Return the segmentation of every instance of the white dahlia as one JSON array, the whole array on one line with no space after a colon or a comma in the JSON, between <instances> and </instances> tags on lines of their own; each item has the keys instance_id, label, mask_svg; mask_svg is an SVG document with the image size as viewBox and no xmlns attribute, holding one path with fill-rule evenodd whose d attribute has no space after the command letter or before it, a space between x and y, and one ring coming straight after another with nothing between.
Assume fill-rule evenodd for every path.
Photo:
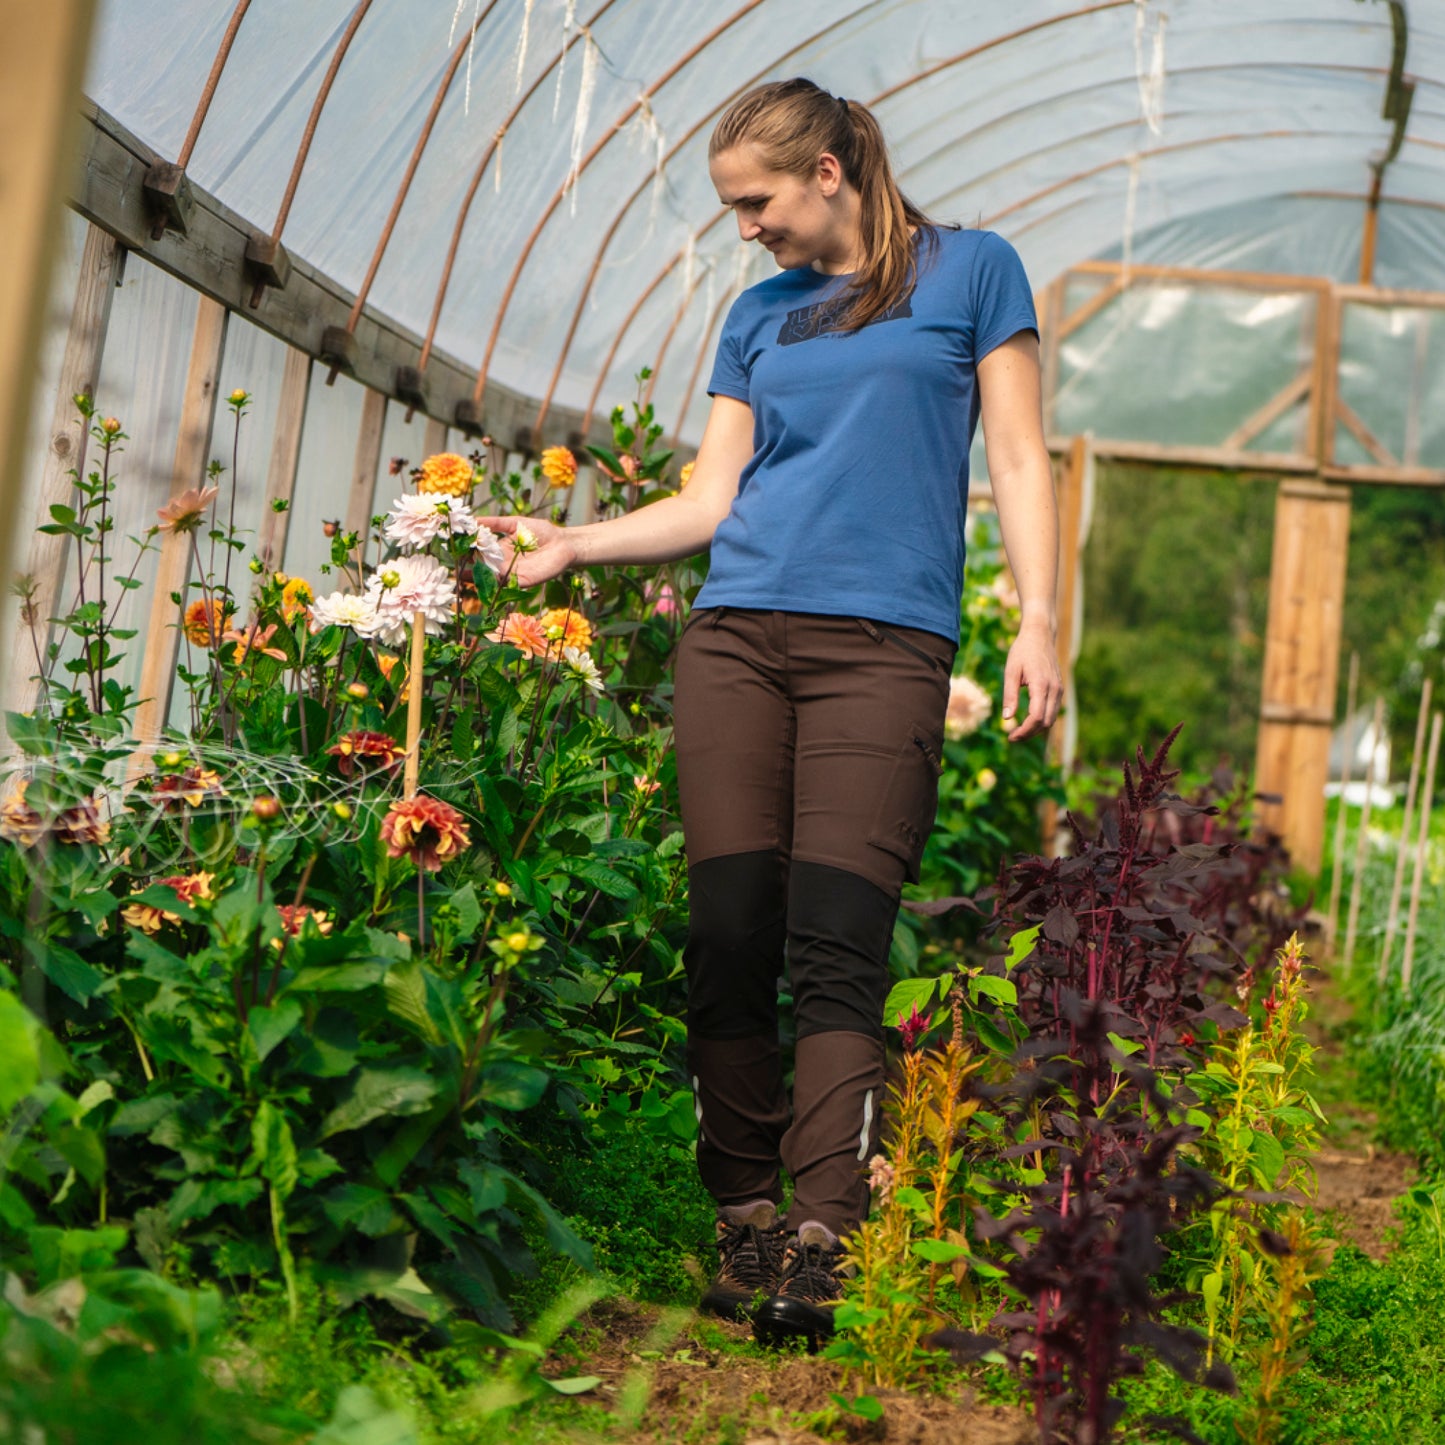
<instances>
[{"instance_id":1,"label":"white dahlia","mask_svg":"<svg viewBox=\"0 0 1445 1445\"><path fill-rule=\"evenodd\" d=\"M944 726L945 734L949 739L960 739L973 733L986 721L992 711L992 698L975 680L963 675L952 676Z\"/></svg>"},{"instance_id":2,"label":"white dahlia","mask_svg":"<svg viewBox=\"0 0 1445 1445\"><path fill-rule=\"evenodd\" d=\"M500 576L506 569L507 563L498 536L487 528L479 525L476 532L474 542L474 552L493 573Z\"/></svg>"},{"instance_id":3,"label":"white dahlia","mask_svg":"<svg viewBox=\"0 0 1445 1445\"><path fill-rule=\"evenodd\" d=\"M425 614L427 632L438 633L453 618L456 601L455 582L450 571L427 554L398 557L383 564L368 578L366 595L375 608L374 623L369 631L361 633L389 647L401 647L409 636L412 616L417 610Z\"/></svg>"},{"instance_id":4,"label":"white dahlia","mask_svg":"<svg viewBox=\"0 0 1445 1445\"><path fill-rule=\"evenodd\" d=\"M585 687L599 694L605 689L599 669L588 651L580 648L568 646L563 649L562 661L568 675Z\"/></svg>"},{"instance_id":5,"label":"white dahlia","mask_svg":"<svg viewBox=\"0 0 1445 1445\"><path fill-rule=\"evenodd\" d=\"M338 590L327 596L313 599L310 608L309 630L314 633L329 625L348 627L367 637L375 623L375 602L367 595L350 594Z\"/></svg>"},{"instance_id":6,"label":"white dahlia","mask_svg":"<svg viewBox=\"0 0 1445 1445\"><path fill-rule=\"evenodd\" d=\"M400 545L418 548L424 547L439 536L471 536L477 533L479 525L466 499L440 493L407 494L396 499L384 527L384 537Z\"/></svg>"}]
</instances>

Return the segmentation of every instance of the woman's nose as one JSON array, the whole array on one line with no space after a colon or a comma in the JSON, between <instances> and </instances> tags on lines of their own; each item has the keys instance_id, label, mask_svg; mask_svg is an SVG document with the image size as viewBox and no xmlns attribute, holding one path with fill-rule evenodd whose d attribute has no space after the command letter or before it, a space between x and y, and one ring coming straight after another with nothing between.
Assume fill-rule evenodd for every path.
<instances>
[{"instance_id":1,"label":"woman's nose","mask_svg":"<svg viewBox=\"0 0 1445 1445\"><path fill-rule=\"evenodd\" d=\"M738 223L740 238L745 242L755 239L761 233L761 227L756 223L739 216Z\"/></svg>"}]
</instances>

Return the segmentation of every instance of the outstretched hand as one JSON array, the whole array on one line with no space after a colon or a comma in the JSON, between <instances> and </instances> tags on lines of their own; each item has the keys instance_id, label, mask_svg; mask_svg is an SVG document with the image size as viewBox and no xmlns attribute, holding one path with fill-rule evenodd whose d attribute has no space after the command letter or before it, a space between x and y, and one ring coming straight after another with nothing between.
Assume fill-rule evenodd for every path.
<instances>
[{"instance_id":1,"label":"outstretched hand","mask_svg":"<svg viewBox=\"0 0 1445 1445\"><path fill-rule=\"evenodd\" d=\"M522 587L534 587L560 575L576 564L577 548L564 527L542 519L516 515L510 516L480 516L477 521L498 536L506 562L502 578ZM535 546L518 548L515 541L519 527L525 527L535 542Z\"/></svg>"},{"instance_id":2,"label":"outstretched hand","mask_svg":"<svg viewBox=\"0 0 1445 1445\"><path fill-rule=\"evenodd\" d=\"M1006 664L1002 716L1006 724L1015 719L1021 686L1028 689L1028 710L1023 722L1015 724L1007 734L1008 741L1016 742L1048 730L1056 720L1062 698L1062 680L1052 633L1042 624L1025 622L1010 649Z\"/></svg>"}]
</instances>

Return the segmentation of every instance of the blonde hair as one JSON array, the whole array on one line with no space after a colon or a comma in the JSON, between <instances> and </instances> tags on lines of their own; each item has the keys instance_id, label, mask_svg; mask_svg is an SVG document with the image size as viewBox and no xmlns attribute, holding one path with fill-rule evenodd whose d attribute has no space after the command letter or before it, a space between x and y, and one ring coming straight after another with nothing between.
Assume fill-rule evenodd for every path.
<instances>
[{"instance_id":1,"label":"blonde hair","mask_svg":"<svg viewBox=\"0 0 1445 1445\"><path fill-rule=\"evenodd\" d=\"M813 175L819 157L826 151L837 157L845 178L859 194L862 261L845 294L851 298L841 320L844 329L854 330L885 314L910 294L917 279L918 253L914 240L930 249L936 242L936 225L901 193L893 174L880 124L866 105L834 96L802 77L758 86L735 101L721 117L710 138L709 159L746 142L757 146L769 168L799 176Z\"/></svg>"}]
</instances>

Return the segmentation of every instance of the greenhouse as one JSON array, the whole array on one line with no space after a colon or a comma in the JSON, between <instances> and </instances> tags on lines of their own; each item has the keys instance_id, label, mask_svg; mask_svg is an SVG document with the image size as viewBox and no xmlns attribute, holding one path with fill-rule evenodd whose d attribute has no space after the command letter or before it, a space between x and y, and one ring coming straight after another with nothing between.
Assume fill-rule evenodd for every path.
<instances>
[{"instance_id":1,"label":"greenhouse","mask_svg":"<svg viewBox=\"0 0 1445 1445\"><path fill-rule=\"evenodd\" d=\"M50 1442L833 1441L1439 1441L1445 1432L1445 824L1438 803L1445 641L1445 15L1443 0L835 0L306 0L0 0L0 195L0 544L7 552L0 679L0 1439Z\"/></svg>"}]
</instances>

